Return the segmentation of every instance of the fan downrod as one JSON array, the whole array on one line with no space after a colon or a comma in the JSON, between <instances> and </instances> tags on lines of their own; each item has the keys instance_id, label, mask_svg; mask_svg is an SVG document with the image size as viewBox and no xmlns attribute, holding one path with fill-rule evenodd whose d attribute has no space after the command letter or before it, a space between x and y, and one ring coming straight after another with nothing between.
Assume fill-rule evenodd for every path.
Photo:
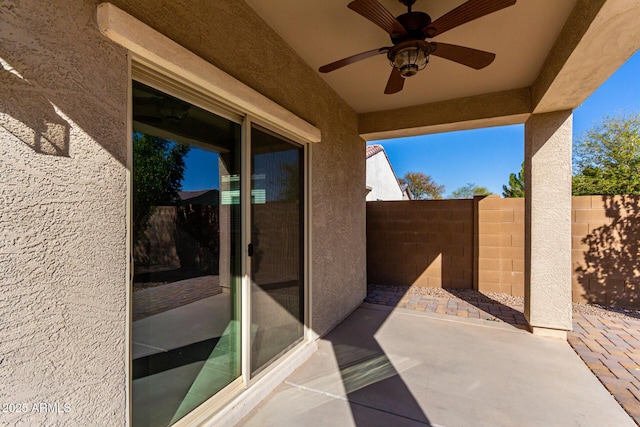
<instances>
[{"instance_id":1,"label":"fan downrod","mask_svg":"<svg viewBox=\"0 0 640 427\"><path fill-rule=\"evenodd\" d=\"M400 2L401 3L405 5L408 9L408 12L411 13L411 11L412 5L417 1L415 0L399 0Z\"/></svg>"}]
</instances>

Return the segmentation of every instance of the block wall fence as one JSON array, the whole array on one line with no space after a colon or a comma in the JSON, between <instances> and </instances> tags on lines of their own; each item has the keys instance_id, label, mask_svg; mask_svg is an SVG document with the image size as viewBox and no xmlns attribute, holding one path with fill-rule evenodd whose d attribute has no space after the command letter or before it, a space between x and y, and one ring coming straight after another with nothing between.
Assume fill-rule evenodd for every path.
<instances>
[{"instance_id":1,"label":"block wall fence","mask_svg":"<svg viewBox=\"0 0 640 427\"><path fill-rule=\"evenodd\" d=\"M473 289L488 293L502 293L518 296L524 296L524 199L502 199L498 195L465 200L440 200L373 202L367 202L367 264L368 284L434 287L449 289ZM577 196L572 198L572 301L640 308L640 196Z\"/></svg>"}]
</instances>

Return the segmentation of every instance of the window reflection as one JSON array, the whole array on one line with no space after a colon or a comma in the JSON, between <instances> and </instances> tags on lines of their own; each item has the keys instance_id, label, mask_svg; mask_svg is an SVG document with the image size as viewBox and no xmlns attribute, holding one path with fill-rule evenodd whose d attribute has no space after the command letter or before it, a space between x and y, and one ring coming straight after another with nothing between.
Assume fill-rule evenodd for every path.
<instances>
[{"instance_id":1,"label":"window reflection","mask_svg":"<svg viewBox=\"0 0 640 427\"><path fill-rule=\"evenodd\" d=\"M239 284L236 279L239 273L240 229L239 189L232 188L240 175L239 161L240 129L239 125L134 81L133 90L133 246L134 268L133 293L133 423L137 426L164 426L172 424L237 378L240 374ZM230 197L235 190L239 193L237 198Z\"/></svg>"},{"instance_id":2,"label":"window reflection","mask_svg":"<svg viewBox=\"0 0 640 427\"><path fill-rule=\"evenodd\" d=\"M252 331L251 364L253 375L257 374L275 359L302 339L304 322L303 229L304 196L303 189L303 149L263 129L254 127L251 136L252 161L251 206L251 236L254 252L251 262L252 284L251 289Z\"/></svg>"},{"instance_id":3,"label":"window reflection","mask_svg":"<svg viewBox=\"0 0 640 427\"><path fill-rule=\"evenodd\" d=\"M134 426L166 426L174 423L239 377L241 373L240 310L241 268L243 252L241 246L241 128L238 124L134 81L133 88L133 256L132 413ZM251 259L251 312L244 315L250 319L251 373L253 377L301 340L304 333L304 221L303 148L254 125L251 131L251 237L254 253Z\"/></svg>"}]
</instances>

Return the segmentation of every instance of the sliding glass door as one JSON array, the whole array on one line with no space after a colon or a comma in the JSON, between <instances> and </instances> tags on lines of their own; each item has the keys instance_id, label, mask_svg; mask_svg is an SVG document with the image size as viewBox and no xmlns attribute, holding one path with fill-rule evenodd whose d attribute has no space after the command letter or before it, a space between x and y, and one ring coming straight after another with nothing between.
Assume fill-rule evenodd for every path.
<instances>
[{"instance_id":1,"label":"sliding glass door","mask_svg":"<svg viewBox=\"0 0 640 427\"><path fill-rule=\"evenodd\" d=\"M303 147L253 124L244 117L227 112L214 113L184 100L134 80L132 90L133 104L132 167L132 246L133 274L131 300L132 310L132 417L134 426L169 426L224 389L231 392L239 390L304 338L304 197L305 179Z\"/></svg>"},{"instance_id":2,"label":"sliding glass door","mask_svg":"<svg viewBox=\"0 0 640 427\"><path fill-rule=\"evenodd\" d=\"M134 261L133 298L132 391L133 421L134 426L164 426L172 424L240 376L241 371L240 324L240 217L239 192L241 125L134 81L133 88L133 256Z\"/></svg>"},{"instance_id":3,"label":"sliding glass door","mask_svg":"<svg viewBox=\"0 0 640 427\"><path fill-rule=\"evenodd\" d=\"M252 244L251 269L251 368L252 376L257 374L272 361L303 338L304 312L304 260L303 256L304 220L304 153L302 147L259 127L254 126L251 131L251 240Z\"/></svg>"}]
</instances>

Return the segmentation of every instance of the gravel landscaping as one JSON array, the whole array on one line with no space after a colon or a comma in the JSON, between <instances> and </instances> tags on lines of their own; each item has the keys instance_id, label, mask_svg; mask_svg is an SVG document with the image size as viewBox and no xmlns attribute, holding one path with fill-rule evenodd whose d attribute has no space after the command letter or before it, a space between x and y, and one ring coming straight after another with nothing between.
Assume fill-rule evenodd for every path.
<instances>
[{"instance_id":1,"label":"gravel landscaping","mask_svg":"<svg viewBox=\"0 0 640 427\"><path fill-rule=\"evenodd\" d=\"M512 308L516 310L523 311L524 305L524 298L498 293L488 293L484 294L474 290L466 289L451 289L416 287L393 286L372 284L368 286L368 293L377 292L384 292L398 294L407 294L422 295L437 298L448 298L454 296L469 302L488 303L501 304ZM590 304L573 303L573 313L607 317L613 317L637 321L640 317L640 310Z\"/></svg>"}]
</instances>

